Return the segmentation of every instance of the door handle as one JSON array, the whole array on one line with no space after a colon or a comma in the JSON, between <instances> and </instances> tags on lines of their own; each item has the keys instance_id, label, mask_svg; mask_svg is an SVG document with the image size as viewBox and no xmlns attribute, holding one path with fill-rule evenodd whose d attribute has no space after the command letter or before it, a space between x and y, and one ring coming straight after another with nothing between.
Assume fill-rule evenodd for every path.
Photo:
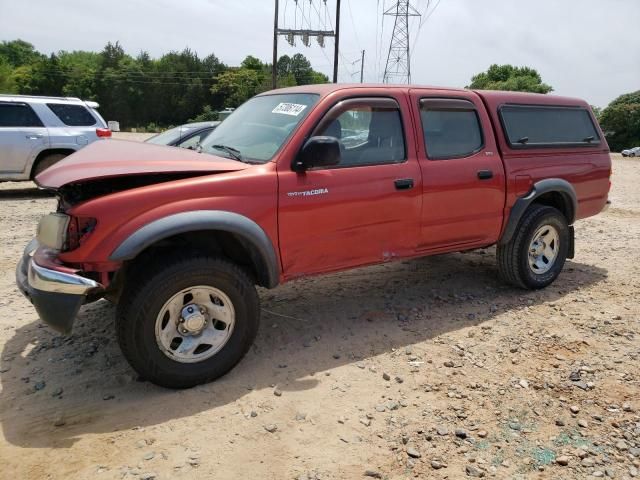
<instances>
[{"instance_id":1,"label":"door handle","mask_svg":"<svg viewBox=\"0 0 640 480\"><path fill-rule=\"evenodd\" d=\"M487 180L493 178L493 172L490 170L479 170L477 173L477 175L478 179L483 180Z\"/></svg>"},{"instance_id":2,"label":"door handle","mask_svg":"<svg viewBox=\"0 0 640 480\"><path fill-rule=\"evenodd\" d=\"M42 134L27 134L26 137L27 139L34 140L42 139L44 135Z\"/></svg>"},{"instance_id":3,"label":"door handle","mask_svg":"<svg viewBox=\"0 0 640 480\"><path fill-rule=\"evenodd\" d=\"M414 180L410 178L406 179L399 179L394 181L395 188L398 190L405 190L413 188L414 184Z\"/></svg>"}]
</instances>

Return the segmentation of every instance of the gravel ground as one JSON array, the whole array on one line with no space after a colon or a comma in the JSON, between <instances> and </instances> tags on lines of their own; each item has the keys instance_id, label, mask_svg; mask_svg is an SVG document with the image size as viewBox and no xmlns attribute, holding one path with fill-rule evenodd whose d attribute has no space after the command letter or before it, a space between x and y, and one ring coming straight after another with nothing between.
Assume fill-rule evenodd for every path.
<instances>
[{"instance_id":1,"label":"gravel ground","mask_svg":"<svg viewBox=\"0 0 640 480\"><path fill-rule=\"evenodd\" d=\"M398 262L290 283L271 291L261 290L262 326L255 345L238 367L219 381L185 391L169 391L138 380L119 352L113 330L114 307L103 301L82 308L73 335L62 338L43 325L14 285L14 267L23 247L32 236L39 216L53 208L56 202L25 183L0 184L0 383L0 462L3 478L108 479L242 479L464 478L469 477L582 479L594 477L635 478L640 470L640 323L640 242L640 161L615 158L611 210L577 224L577 253L555 284L543 291L529 292L506 287L497 280L494 249Z\"/></svg>"}]
</instances>

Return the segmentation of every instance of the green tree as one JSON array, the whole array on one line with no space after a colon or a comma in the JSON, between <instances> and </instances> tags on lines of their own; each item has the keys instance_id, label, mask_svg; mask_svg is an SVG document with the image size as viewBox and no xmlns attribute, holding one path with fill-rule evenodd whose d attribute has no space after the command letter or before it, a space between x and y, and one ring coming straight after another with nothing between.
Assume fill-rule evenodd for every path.
<instances>
[{"instance_id":1,"label":"green tree","mask_svg":"<svg viewBox=\"0 0 640 480\"><path fill-rule=\"evenodd\" d=\"M543 83L540 75L536 70L529 67L517 67L510 65L500 65L494 64L485 72L480 73L472 77L472 81L470 85L466 87L472 89L495 90L518 91L546 94L554 90L550 85Z\"/></svg>"},{"instance_id":2,"label":"green tree","mask_svg":"<svg viewBox=\"0 0 640 480\"><path fill-rule=\"evenodd\" d=\"M9 93L18 93L18 91L13 74L14 70L13 66L4 58L0 56L0 92Z\"/></svg>"},{"instance_id":3,"label":"green tree","mask_svg":"<svg viewBox=\"0 0 640 480\"><path fill-rule=\"evenodd\" d=\"M257 94L261 83L258 73L254 70L243 68L232 68L216 77L215 82L211 89L213 93L224 95L225 100L224 107L237 107L253 96Z\"/></svg>"},{"instance_id":4,"label":"green tree","mask_svg":"<svg viewBox=\"0 0 640 480\"><path fill-rule=\"evenodd\" d=\"M218 120L219 116L218 117L218 112L213 110L210 105L205 105L202 112L198 115L190 119L189 118L189 122L201 122L214 121Z\"/></svg>"},{"instance_id":5,"label":"green tree","mask_svg":"<svg viewBox=\"0 0 640 480\"><path fill-rule=\"evenodd\" d=\"M65 83L62 89L62 95L67 96L78 97L87 100L96 100L96 88L95 81L100 62L100 56L97 52L77 51L70 52L62 51L58 53L58 59L61 70L65 76Z\"/></svg>"},{"instance_id":6,"label":"green tree","mask_svg":"<svg viewBox=\"0 0 640 480\"><path fill-rule=\"evenodd\" d=\"M264 64L257 58L251 55L250 55L245 58L241 64L241 67L244 68L261 72L264 68Z\"/></svg>"},{"instance_id":7,"label":"green tree","mask_svg":"<svg viewBox=\"0 0 640 480\"><path fill-rule=\"evenodd\" d=\"M217 110L227 106L237 106L255 94L271 89L271 65L252 55L246 56L240 67L229 68L212 54L200 59L196 53L187 48L179 52L171 51L154 60L147 52L141 52L135 57L127 54L119 42L109 42L101 52L77 51L62 51L46 56L35 50L34 46L22 40L0 42L0 93L74 96L99 102L102 115L108 120L118 120L122 128L143 127L153 123L162 126L177 125L192 119L215 118ZM313 70L309 61L301 53L290 57L285 55L278 60L278 87L327 82L328 78L321 73Z\"/></svg>"},{"instance_id":8,"label":"green tree","mask_svg":"<svg viewBox=\"0 0 640 480\"><path fill-rule=\"evenodd\" d=\"M636 146L640 146L640 91L626 94L619 97L609 104L602 112L599 119L602 128L605 134L610 147L613 151L618 151Z\"/></svg>"},{"instance_id":9,"label":"green tree","mask_svg":"<svg viewBox=\"0 0 640 480\"><path fill-rule=\"evenodd\" d=\"M8 41L3 41L0 45L0 58L4 58L9 64L15 67L18 67L31 64L42 58L44 56L37 52L32 44L19 39L18 40Z\"/></svg>"}]
</instances>

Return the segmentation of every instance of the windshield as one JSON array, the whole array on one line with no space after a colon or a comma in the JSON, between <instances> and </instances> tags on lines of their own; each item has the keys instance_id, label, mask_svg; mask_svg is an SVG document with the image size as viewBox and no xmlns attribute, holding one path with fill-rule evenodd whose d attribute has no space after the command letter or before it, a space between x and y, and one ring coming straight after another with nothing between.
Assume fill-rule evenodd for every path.
<instances>
[{"instance_id":1,"label":"windshield","mask_svg":"<svg viewBox=\"0 0 640 480\"><path fill-rule=\"evenodd\" d=\"M294 129L307 115L320 96L313 94L274 94L255 97L247 101L237 109L214 130L202 143L202 152L236 158L252 162L265 163L269 161L281 147Z\"/></svg>"},{"instance_id":2,"label":"windshield","mask_svg":"<svg viewBox=\"0 0 640 480\"><path fill-rule=\"evenodd\" d=\"M163 145L168 145L176 141L190 132L190 127L180 126L165 131L146 140L146 142L154 144Z\"/></svg>"}]
</instances>

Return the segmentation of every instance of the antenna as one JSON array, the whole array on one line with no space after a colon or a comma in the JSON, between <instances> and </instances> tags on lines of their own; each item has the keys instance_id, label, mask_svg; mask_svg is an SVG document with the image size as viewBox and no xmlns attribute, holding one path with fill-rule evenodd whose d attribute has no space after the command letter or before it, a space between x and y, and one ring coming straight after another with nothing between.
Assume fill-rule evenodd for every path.
<instances>
[{"instance_id":1,"label":"antenna","mask_svg":"<svg viewBox=\"0 0 640 480\"><path fill-rule=\"evenodd\" d=\"M422 15L410 4L410 0L398 0L394 5L383 13L384 16L390 16L395 17L394 27L389 48L388 55L383 78L383 82L388 83L395 82L407 84L411 82L410 56L409 47L410 43L409 28L409 17L419 17Z\"/></svg>"}]
</instances>

